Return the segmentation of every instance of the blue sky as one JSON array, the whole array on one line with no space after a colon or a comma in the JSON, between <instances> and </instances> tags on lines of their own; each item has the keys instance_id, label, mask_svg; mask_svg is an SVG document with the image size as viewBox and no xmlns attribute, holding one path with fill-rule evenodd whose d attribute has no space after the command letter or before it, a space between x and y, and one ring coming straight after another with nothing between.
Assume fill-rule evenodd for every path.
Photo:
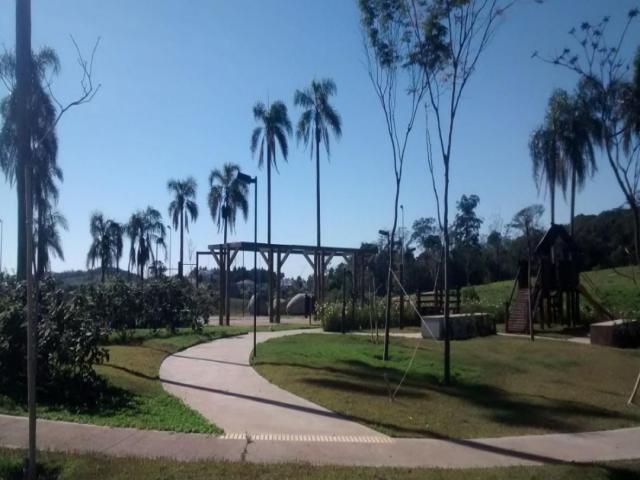
<instances>
[{"instance_id":1,"label":"blue sky","mask_svg":"<svg viewBox=\"0 0 640 480\"><path fill-rule=\"evenodd\" d=\"M33 0L33 46L49 45L58 51L63 69L53 88L61 100L71 100L80 91L71 34L87 54L98 35L102 38L95 62L95 78L103 86L93 102L69 112L61 121L59 159L65 175L59 207L69 220L70 231L62 234L66 261L54 261L54 270L83 268L90 239L87 220L95 209L124 222L135 209L153 205L165 214L169 201L166 180L193 175L199 182L198 200L202 214L188 235L195 250L222 240L206 208L207 178L211 169L229 161L238 163L246 173L260 175L259 237L266 238L266 171L259 172L248 146L254 123L251 108L257 100L284 100L295 123L299 114L292 102L294 90L305 86L314 78L333 77L339 89L334 104L343 117L343 139L333 143L331 160L322 162L322 204L323 244L351 247L376 238L377 229L391 225L394 188L389 143L385 135L383 116L365 71L357 3L350 0L237 0L233 1L177 0ZM543 4L524 0L509 12L465 93L456 133L452 163L451 205L463 194L477 193L482 199L478 210L487 225L500 215L506 223L518 209L545 198L538 195L532 180L527 144L531 130L542 120L547 99L555 87L572 88L575 76L531 58L532 51L554 53L567 43L569 27L583 20L597 20L607 13L621 21L638 0L549 0ZM273 178L273 242L307 244L315 243L315 171L308 152L292 138L289 160ZM436 215L424 152L424 122L420 121L410 143L401 196L408 227L416 217ZM592 214L624 203L608 167L602 160L596 177L578 197L577 212ZM0 185L0 216L4 221L3 267L15 269L16 191L3 181ZM0 45L14 47L14 1L0 3ZM291 259L284 271L289 275L309 274L303 259ZM246 225L240 221L232 238L252 240L252 216ZM631 32L628 44L635 47L640 39L638 24ZM563 202L558 208L558 221L568 220L568 208ZM173 263L177 262L177 237L173 235Z\"/></svg>"}]
</instances>

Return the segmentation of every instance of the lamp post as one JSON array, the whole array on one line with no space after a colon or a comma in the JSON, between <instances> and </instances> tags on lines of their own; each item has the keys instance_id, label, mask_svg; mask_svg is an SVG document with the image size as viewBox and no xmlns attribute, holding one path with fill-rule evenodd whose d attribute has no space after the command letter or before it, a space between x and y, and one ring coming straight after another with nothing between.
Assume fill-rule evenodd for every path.
<instances>
[{"instance_id":1,"label":"lamp post","mask_svg":"<svg viewBox=\"0 0 640 480\"><path fill-rule=\"evenodd\" d=\"M387 285L387 297L386 301L385 324L384 349L383 356L383 360L388 361L389 340L389 331L391 319L391 291L390 272L387 277L388 278ZM390 232L387 230L379 230L379 234L387 238L389 253L391 262L391 253L392 253Z\"/></svg>"},{"instance_id":2,"label":"lamp post","mask_svg":"<svg viewBox=\"0 0 640 480\"><path fill-rule=\"evenodd\" d=\"M257 316L257 310L259 307L257 289L258 278L257 269L257 204L258 176L252 177L241 172L238 172L237 179L246 184L254 184L254 292L253 297L254 301L253 324L253 357L255 358L257 354L256 346Z\"/></svg>"}]
</instances>

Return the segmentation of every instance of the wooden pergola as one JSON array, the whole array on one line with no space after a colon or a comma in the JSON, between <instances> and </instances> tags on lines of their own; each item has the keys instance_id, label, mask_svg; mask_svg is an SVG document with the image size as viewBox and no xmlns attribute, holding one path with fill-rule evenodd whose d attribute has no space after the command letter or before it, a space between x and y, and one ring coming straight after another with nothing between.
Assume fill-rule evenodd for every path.
<instances>
[{"instance_id":1,"label":"wooden pergola","mask_svg":"<svg viewBox=\"0 0 640 480\"><path fill-rule=\"evenodd\" d=\"M267 265L269 274L268 279L268 310L270 322L280 323L280 301L276 302L275 313L273 308L274 292L274 260L275 262L275 298L280 299L281 287L281 274L282 268L290 255L302 255L314 271L316 301L323 302L325 292L325 272L330 262L337 257L343 258L352 274L352 297L364 299L365 287L364 282L367 259L377 253L377 248L350 248L302 245L246 242L232 242L234 243L208 245L209 252L197 252L196 259L196 272L198 268L200 255L212 255L220 271L220 297L219 320L220 324L229 324L230 318L229 300L226 286L229 276L232 263L239 252L252 252L257 251ZM196 284L200 275L196 274Z\"/></svg>"}]
</instances>

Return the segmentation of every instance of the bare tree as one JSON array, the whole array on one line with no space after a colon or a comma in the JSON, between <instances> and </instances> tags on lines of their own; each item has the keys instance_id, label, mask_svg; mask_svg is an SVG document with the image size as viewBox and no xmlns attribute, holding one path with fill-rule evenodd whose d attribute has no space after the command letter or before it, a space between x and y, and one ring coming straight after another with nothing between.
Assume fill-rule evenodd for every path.
<instances>
[{"instance_id":1,"label":"bare tree","mask_svg":"<svg viewBox=\"0 0 640 480\"><path fill-rule=\"evenodd\" d=\"M28 416L29 420L28 436L29 458L27 475L29 479L35 479L37 474L36 461L36 356L36 312L34 302L38 290L37 280L33 274L34 240L32 184L33 169L31 151L43 138L33 140L30 130L29 111L29 102L32 92L33 67L31 45L31 0L16 0L16 80L15 84L17 101L17 154L18 176L24 173L25 189L25 201L24 218L19 218L19 222L25 225L26 244L24 263L27 283L26 302L27 337ZM44 135L50 135L64 113L74 105L70 104L61 108L53 124L53 128ZM74 103L77 105L89 100L93 97L90 93ZM89 83L87 87L93 92L93 85L90 81L92 72L88 70ZM83 68L87 66L86 61Z\"/></svg>"},{"instance_id":2,"label":"bare tree","mask_svg":"<svg viewBox=\"0 0 640 480\"><path fill-rule=\"evenodd\" d=\"M629 11L621 31L616 35L610 35L610 17L606 16L596 24L584 22L568 31L572 41L575 45L574 49L565 46L560 54L546 57L534 52L533 56L553 65L565 68L578 75L578 99L583 102L598 121L598 128L594 135L594 143L600 146L613 172L617 183L633 213L634 225L635 263L640 266L640 202L639 198L640 170L640 156L638 92L637 82L629 83L628 78L631 68L630 62L622 56L630 28L640 14L640 9L634 8ZM638 79L640 62L636 61L636 79Z\"/></svg>"},{"instance_id":3,"label":"bare tree","mask_svg":"<svg viewBox=\"0 0 640 480\"><path fill-rule=\"evenodd\" d=\"M367 71L372 85L383 112L387 133L391 146L395 186L393 223L389 236L389 263L387 275L384 352L383 359L388 360L389 342L389 329L391 321L391 289L394 241L397 229L399 198L407 143L415 123L416 116L426 91L426 78L423 68L408 60L416 47L407 31L408 5L405 0L382 1L378 0L359 0ZM402 109L402 115L398 110L398 93L406 91L408 98L408 110Z\"/></svg>"},{"instance_id":4,"label":"bare tree","mask_svg":"<svg viewBox=\"0 0 640 480\"><path fill-rule=\"evenodd\" d=\"M450 328L449 271L448 267L450 250L449 219L449 202L450 170L455 127L463 93L477 67L479 59L488 46L498 27L504 12L513 5L515 1L487 0L467 0L463 1L441 0L407 0L409 20L414 43L418 48L411 54L411 63L420 66L426 79L427 91L425 108L432 112L437 133L436 140L441 155L444 172L442 195L439 194L431 154L431 140L428 135L427 156L431 178L442 226L444 247L443 266L445 298L444 307L444 382L450 383ZM442 207L442 217L440 217L440 203Z\"/></svg>"}]
</instances>

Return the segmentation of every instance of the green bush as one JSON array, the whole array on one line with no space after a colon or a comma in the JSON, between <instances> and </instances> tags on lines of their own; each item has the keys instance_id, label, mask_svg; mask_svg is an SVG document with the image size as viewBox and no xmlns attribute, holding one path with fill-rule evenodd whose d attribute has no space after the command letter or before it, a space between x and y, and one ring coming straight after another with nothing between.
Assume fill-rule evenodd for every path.
<instances>
[{"instance_id":1,"label":"green bush","mask_svg":"<svg viewBox=\"0 0 640 480\"><path fill-rule=\"evenodd\" d=\"M101 390L102 381L93 368L95 364L100 364L108 358L107 351L100 346L107 333L103 326L91 316L92 309L85 295L76 292L68 294L56 286L53 280L49 279L40 283L37 307L37 372L38 390L51 402L63 402L73 404L91 404ZM25 311L26 307L26 285L7 278L0 280L0 392L20 401L24 401L26 394L26 366L27 340Z\"/></svg>"},{"instance_id":2,"label":"green bush","mask_svg":"<svg viewBox=\"0 0 640 480\"><path fill-rule=\"evenodd\" d=\"M380 297L371 302L367 303L361 307L357 302L354 307L349 301L345 307L345 317L343 322L342 313L342 302L328 302L318 307L318 315L322 323L323 330L327 331L336 332L358 330L368 330L375 327L384 328L386 307L386 298ZM415 325L419 325L419 320L413 311L409 303L405 303L403 326ZM392 302L390 327L397 328L400 324L400 307L399 302Z\"/></svg>"}]
</instances>

